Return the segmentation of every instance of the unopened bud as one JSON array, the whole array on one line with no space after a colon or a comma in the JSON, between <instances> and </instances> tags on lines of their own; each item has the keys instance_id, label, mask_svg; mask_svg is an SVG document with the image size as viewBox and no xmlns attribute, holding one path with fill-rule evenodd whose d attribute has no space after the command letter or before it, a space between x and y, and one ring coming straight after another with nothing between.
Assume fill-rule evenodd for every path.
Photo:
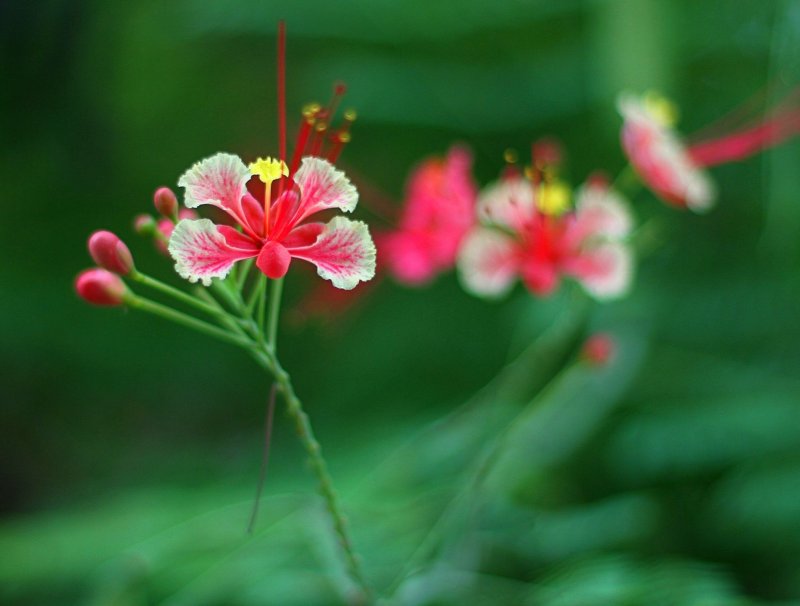
<instances>
[{"instance_id":1,"label":"unopened bud","mask_svg":"<svg viewBox=\"0 0 800 606\"><path fill-rule=\"evenodd\" d=\"M178 201L174 192L169 187L159 187L154 194L154 205L158 213L165 217L176 221L178 214Z\"/></svg>"},{"instance_id":2,"label":"unopened bud","mask_svg":"<svg viewBox=\"0 0 800 606\"><path fill-rule=\"evenodd\" d=\"M611 361L616 352L616 346L614 338L610 335L605 333L597 333L589 337L584 343L581 352L582 358L595 366L605 366Z\"/></svg>"},{"instance_id":3,"label":"unopened bud","mask_svg":"<svg viewBox=\"0 0 800 606\"><path fill-rule=\"evenodd\" d=\"M134 220L134 229L139 235L146 236L150 236L154 235L156 228L156 223L153 217L147 214L138 214Z\"/></svg>"},{"instance_id":4,"label":"unopened bud","mask_svg":"<svg viewBox=\"0 0 800 606\"><path fill-rule=\"evenodd\" d=\"M86 269L78 275L75 281L75 290L80 297L91 304L101 306L117 306L123 303L127 292L127 288L119 276L101 268Z\"/></svg>"},{"instance_id":5,"label":"unopened bud","mask_svg":"<svg viewBox=\"0 0 800 606\"><path fill-rule=\"evenodd\" d=\"M103 230L93 233L90 237L88 243L88 247L91 257L100 267L123 276L128 274L133 270L134 266L132 256L128 248L116 235L108 231Z\"/></svg>"}]
</instances>

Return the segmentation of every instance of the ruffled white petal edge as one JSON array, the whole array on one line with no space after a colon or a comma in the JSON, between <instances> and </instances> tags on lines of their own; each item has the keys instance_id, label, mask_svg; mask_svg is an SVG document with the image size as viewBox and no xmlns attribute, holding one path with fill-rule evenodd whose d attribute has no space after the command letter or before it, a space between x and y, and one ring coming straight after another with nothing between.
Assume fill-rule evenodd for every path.
<instances>
[{"instance_id":1,"label":"ruffled white petal edge","mask_svg":"<svg viewBox=\"0 0 800 606\"><path fill-rule=\"evenodd\" d=\"M457 265L460 281L467 291L478 296L497 298L507 293L512 286L519 270L519 263L516 243L511 237L497 230L479 227L473 230L466 238L460 251Z\"/></svg>"},{"instance_id":2,"label":"ruffled white petal edge","mask_svg":"<svg viewBox=\"0 0 800 606\"><path fill-rule=\"evenodd\" d=\"M342 217L336 217L324 226L313 244L288 249L292 256L311 262L316 266L318 275L324 279L330 280L335 287L346 290L353 289L359 282L371 280L375 276L376 260L376 249L366 224L360 221L355 221Z\"/></svg>"},{"instance_id":3,"label":"ruffled white petal edge","mask_svg":"<svg viewBox=\"0 0 800 606\"><path fill-rule=\"evenodd\" d=\"M229 244L213 222L207 219L191 220L187 219L179 222L173 231L168 244L169 253L175 261L175 269L181 277L193 283L200 281L206 286L210 286L212 278L224 278L229 272L234 263L239 260L256 256L259 252L255 248L247 250L234 247Z\"/></svg>"},{"instance_id":4,"label":"ruffled white petal edge","mask_svg":"<svg viewBox=\"0 0 800 606\"><path fill-rule=\"evenodd\" d=\"M249 169L238 156L226 153L219 153L196 163L179 178L178 185L185 188L185 196L184 203L187 208L195 208L204 204L210 204L228 212L234 218L241 223L244 219L241 208L241 198L246 192L246 185L251 176Z\"/></svg>"},{"instance_id":5,"label":"ruffled white petal edge","mask_svg":"<svg viewBox=\"0 0 800 606\"><path fill-rule=\"evenodd\" d=\"M301 193L301 206L293 222L298 223L307 217L317 212L328 209L337 208L345 212L350 212L354 210L358 201L358 193L355 187L346 176L344 172L337 169L328 161L320 158L312 157L305 157L293 178Z\"/></svg>"}]
</instances>

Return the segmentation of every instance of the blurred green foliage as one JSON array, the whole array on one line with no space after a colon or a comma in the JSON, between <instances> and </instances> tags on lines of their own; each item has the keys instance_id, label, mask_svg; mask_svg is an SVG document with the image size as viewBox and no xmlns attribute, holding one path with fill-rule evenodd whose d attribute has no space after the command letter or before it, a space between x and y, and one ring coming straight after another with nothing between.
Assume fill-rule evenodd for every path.
<instances>
[{"instance_id":1,"label":"blurred green foliage","mask_svg":"<svg viewBox=\"0 0 800 606\"><path fill-rule=\"evenodd\" d=\"M129 242L140 267L172 281L170 264L132 234L131 217L150 210L150 194L201 158L222 149L248 157L275 151L274 34L277 18L288 20L289 108L327 97L331 81L344 79L360 116L342 164L355 178L397 200L413 163L460 140L472 145L481 182L496 177L505 147L524 149L539 135L556 134L569 150L567 171L576 182L597 167L613 173L623 166L613 97L622 89L660 88L680 103L684 132L695 131L765 87L774 98L800 80L800 3L796 0L674 0L390 2L119 2L42 0L0 3L0 244L0 361L3 395L0 407L0 600L5 604L339 604L349 588L290 427L279 415L266 493L255 535L245 535L259 464L267 380L243 354L152 318L84 306L70 291L73 274L89 264L84 237L97 228L113 229ZM800 601L800 244L800 143L790 143L746 162L713 170L722 192L719 207L705 217L673 212L642 192L635 201L638 218L660 220L657 250L642 260L633 296L614 305L588 306L568 290L543 302L520 290L503 303L485 303L464 295L452 275L412 292L384 280L345 314L322 320L304 316L301 304L313 281L301 271L291 276L280 348L331 462L368 575L382 592L394 588L397 604L694 605L788 604ZM579 365L554 376L594 328L617 334L621 355L606 369ZM359 212L378 230L388 225L366 194Z\"/></svg>"}]
</instances>

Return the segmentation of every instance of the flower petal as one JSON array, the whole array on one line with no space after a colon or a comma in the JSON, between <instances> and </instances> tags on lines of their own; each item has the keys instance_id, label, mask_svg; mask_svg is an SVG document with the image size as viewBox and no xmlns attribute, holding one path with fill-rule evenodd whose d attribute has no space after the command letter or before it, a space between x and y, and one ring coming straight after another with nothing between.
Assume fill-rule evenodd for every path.
<instances>
[{"instance_id":1,"label":"flower petal","mask_svg":"<svg viewBox=\"0 0 800 606\"><path fill-rule=\"evenodd\" d=\"M630 248L622 243L603 243L584 252L565 267L565 271L573 275L581 284L588 293L598 299L606 299L619 297L625 295L632 281L633 271L633 260Z\"/></svg>"},{"instance_id":2,"label":"flower petal","mask_svg":"<svg viewBox=\"0 0 800 606\"><path fill-rule=\"evenodd\" d=\"M465 240L460 252L458 262L459 275L464 288L474 294L481 296L498 297L504 294L510 289L519 270L519 261L518 246L512 238L496 230L484 228L477 228L470 233Z\"/></svg>"},{"instance_id":3,"label":"flower petal","mask_svg":"<svg viewBox=\"0 0 800 606\"><path fill-rule=\"evenodd\" d=\"M604 184L589 182L581 187L576 198L576 216L575 229L580 233L581 237L602 237L612 239L620 239L626 237L631 231L633 224L633 220L626 202L622 196Z\"/></svg>"},{"instance_id":4,"label":"flower petal","mask_svg":"<svg viewBox=\"0 0 800 606\"><path fill-rule=\"evenodd\" d=\"M375 246L365 223L340 217L336 217L323 226L316 239L312 244L297 247L287 248L292 256L308 261L316 265L318 274L323 278L330 280L335 287L347 290L354 288L361 281L368 281L375 275L376 255Z\"/></svg>"},{"instance_id":5,"label":"flower petal","mask_svg":"<svg viewBox=\"0 0 800 606\"><path fill-rule=\"evenodd\" d=\"M350 213L356 206L359 197L356 189L342 171L338 170L327 160L314 157L304 157L300 167L293 177L300 194L299 201L290 195L276 202L274 232L281 233L296 225L308 216L323 210L337 208ZM296 205L292 212L286 212L279 206L284 205Z\"/></svg>"},{"instance_id":6,"label":"flower petal","mask_svg":"<svg viewBox=\"0 0 800 606\"><path fill-rule=\"evenodd\" d=\"M522 177L516 176L502 179L486 187L478 198L477 208L478 216L484 224L494 225L517 232L522 231L536 215L535 194L533 187L530 182Z\"/></svg>"},{"instance_id":7,"label":"flower petal","mask_svg":"<svg viewBox=\"0 0 800 606\"><path fill-rule=\"evenodd\" d=\"M667 202L679 207L688 207L698 213L712 208L716 195L714 184L705 172L695 165L686 148L675 131L665 125L647 109L643 100L629 94L622 94L618 102L618 109L624 120L621 139L623 148L632 166L651 190Z\"/></svg>"},{"instance_id":8,"label":"flower petal","mask_svg":"<svg viewBox=\"0 0 800 606\"><path fill-rule=\"evenodd\" d=\"M175 268L179 275L193 283L199 280L208 287L212 278L224 278L237 260L258 256L258 247L256 243L231 228L224 228L236 234L236 237L226 238L227 231L207 219L182 220L175 227L170 238L168 249L176 263Z\"/></svg>"},{"instance_id":9,"label":"flower petal","mask_svg":"<svg viewBox=\"0 0 800 606\"><path fill-rule=\"evenodd\" d=\"M224 153L219 153L195 164L179 178L178 185L185 188L185 206L192 209L204 204L208 204L218 207L226 212L241 224L246 225L245 219L241 205L241 198L246 192L246 184L251 175L246 165L235 155Z\"/></svg>"}]
</instances>

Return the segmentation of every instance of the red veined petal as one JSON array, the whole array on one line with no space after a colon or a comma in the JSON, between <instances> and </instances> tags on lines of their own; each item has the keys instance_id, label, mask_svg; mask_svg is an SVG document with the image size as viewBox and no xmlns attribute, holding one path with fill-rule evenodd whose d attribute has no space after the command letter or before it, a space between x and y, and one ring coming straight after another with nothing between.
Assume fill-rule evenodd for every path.
<instances>
[{"instance_id":1,"label":"red veined petal","mask_svg":"<svg viewBox=\"0 0 800 606\"><path fill-rule=\"evenodd\" d=\"M219 153L197 163L179 178L178 185L185 188L185 204L189 209L205 204L213 205L225 211L240 224L246 224L241 205L241 199L246 191L246 184L251 175L249 170L239 157L231 154Z\"/></svg>"},{"instance_id":2,"label":"red veined petal","mask_svg":"<svg viewBox=\"0 0 800 606\"><path fill-rule=\"evenodd\" d=\"M175 268L180 276L192 282L202 281L204 285L209 286L212 278L224 278L236 261L257 256L258 248L256 243L229 227L219 227L206 218L197 220L182 220L175 227L170 238L168 249L172 258L176 261Z\"/></svg>"},{"instance_id":3,"label":"red veined petal","mask_svg":"<svg viewBox=\"0 0 800 606\"><path fill-rule=\"evenodd\" d=\"M331 281L335 287L347 290L354 288L360 281L368 281L375 275L376 255L375 246L365 223L336 216L320 230L315 241L309 245L287 248L291 256L311 262L317 267L318 274L323 278Z\"/></svg>"}]
</instances>

